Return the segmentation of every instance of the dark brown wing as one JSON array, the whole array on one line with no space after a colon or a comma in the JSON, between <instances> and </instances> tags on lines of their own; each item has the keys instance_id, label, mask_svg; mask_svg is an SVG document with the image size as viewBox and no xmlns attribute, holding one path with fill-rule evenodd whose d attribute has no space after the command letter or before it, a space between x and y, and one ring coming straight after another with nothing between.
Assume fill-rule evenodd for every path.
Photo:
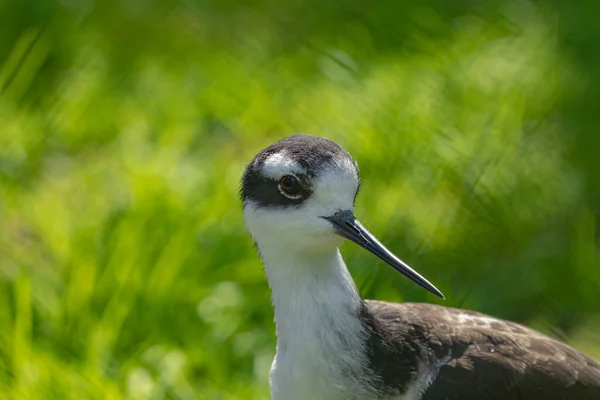
<instances>
[{"instance_id":1,"label":"dark brown wing","mask_svg":"<svg viewBox=\"0 0 600 400\"><path fill-rule=\"evenodd\" d=\"M600 364L569 346L518 324L493 318L479 313L427 304L409 303L390 303L374 301L365 301L367 312L372 318L371 326L379 340L387 344L375 351L375 357L388 360L375 367L384 380L391 379L396 367L407 365L406 359L415 360L427 366L431 376L431 382L424 391L422 400L576 400L600 400ZM401 385L407 387L407 375L414 381L417 371L412 371L412 376L404 370ZM400 349L396 354L390 353L390 349ZM390 363L388 357L397 358ZM395 382L384 382L387 386Z\"/></svg>"}]
</instances>

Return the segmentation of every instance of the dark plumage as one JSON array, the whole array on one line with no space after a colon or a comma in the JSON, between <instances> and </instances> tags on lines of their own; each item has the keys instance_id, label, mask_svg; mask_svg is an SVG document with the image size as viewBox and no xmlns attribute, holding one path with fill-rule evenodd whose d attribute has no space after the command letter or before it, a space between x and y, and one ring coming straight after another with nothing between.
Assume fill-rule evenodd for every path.
<instances>
[{"instance_id":1,"label":"dark plumage","mask_svg":"<svg viewBox=\"0 0 600 400\"><path fill-rule=\"evenodd\" d=\"M422 363L438 373L422 396L422 400L600 400L600 364L569 346L516 323L493 318L481 313L427 304L409 303L391 303L366 300L361 317L368 328L369 338L370 366L377 377L382 391L396 390L400 391L417 378L416 366Z\"/></svg>"}]
</instances>

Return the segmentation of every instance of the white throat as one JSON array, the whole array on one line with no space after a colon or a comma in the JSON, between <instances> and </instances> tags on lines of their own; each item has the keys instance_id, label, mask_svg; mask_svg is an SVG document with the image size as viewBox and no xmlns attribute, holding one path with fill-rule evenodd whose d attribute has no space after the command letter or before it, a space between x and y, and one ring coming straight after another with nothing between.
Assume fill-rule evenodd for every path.
<instances>
[{"instance_id":1,"label":"white throat","mask_svg":"<svg viewBox=\"0 0 600 400\"><path fill-rule=\"evenodd\" d=\"M263 247L259 245L269 282L271 287L277 333L277 353L271 370L271 391L273 400L286 399L342 400L375 398L368 382L363 382L367 361L365 341L366 334L359 318L362 301L338 249L334 246L328 250L320 249L319 253L301 252L290 254L289 250L276 246Z\"/></svg>"}]
</instances>

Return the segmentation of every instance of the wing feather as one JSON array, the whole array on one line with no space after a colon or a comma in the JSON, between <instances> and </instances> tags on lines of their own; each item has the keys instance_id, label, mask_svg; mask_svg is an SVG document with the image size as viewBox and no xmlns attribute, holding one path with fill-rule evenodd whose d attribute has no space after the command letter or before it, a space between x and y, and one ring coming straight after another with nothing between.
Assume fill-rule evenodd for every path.
<instances>
[{"instance_id":1,"label":"wing feather","mask_svg":"<svg viewBox=\"0 0 600 400\"><path fill-rule=\"evenodd\" d=\"M427 365L432 374L431 382L424 392L421 400L532 400L536 399L555 400L600 400L600 364L570 346L521 325L475 312L427 304L413 303L391 303L375 301L365 301L368 312L372 317L372 329L378 341L385 343L375 355L387 361L377 363L380 373L384 378L386 387L394 385L391 372L395 367L408 364L413 360ZM407 379L404 375L398 385L407 385ZM404 360L389 361L402 356Z\"/></svg>"}]
</instances>

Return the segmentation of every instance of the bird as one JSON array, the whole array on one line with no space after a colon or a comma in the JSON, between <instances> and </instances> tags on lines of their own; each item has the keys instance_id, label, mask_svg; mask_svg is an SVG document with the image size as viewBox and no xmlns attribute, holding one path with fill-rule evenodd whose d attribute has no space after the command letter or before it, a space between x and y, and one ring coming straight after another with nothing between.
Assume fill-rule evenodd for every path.
<instances>
[{"instance_id":1,"label":"bird","mask_svg":"<svg viewBox=\"0 0 600 400\"><path fill-rule=\"evenodd\" d=\"M339 251L340 246L346 239L362 247L426 290L442 298L442 292L383 245L354 215L355 200L360 186L359 167L353 157L337 143L322 137L295 133L260 150L244 169L240 187L244 222L262 261L270 288L277 339L276 352L269 374L270 395L273 400L586 400L600 400L600 364L577 350L525 326L477 312L424 303L396 303L362 299Z\"/></svg>"}]
</instances>

